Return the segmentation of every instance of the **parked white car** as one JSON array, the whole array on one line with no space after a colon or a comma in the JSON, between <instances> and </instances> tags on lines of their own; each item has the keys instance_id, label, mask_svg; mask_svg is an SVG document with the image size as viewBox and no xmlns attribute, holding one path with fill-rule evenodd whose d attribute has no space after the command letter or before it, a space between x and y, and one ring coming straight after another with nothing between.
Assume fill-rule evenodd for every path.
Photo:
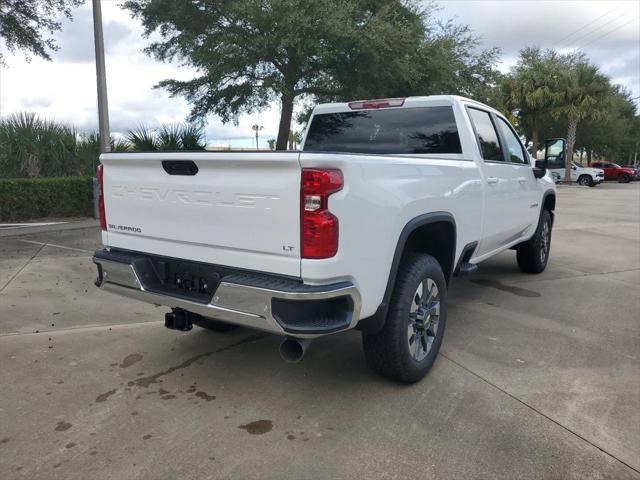
<instances>
[{"instance_id":1,"label":"parked white car","mask_svg":"<svg viewBox=\"0 0 640 480\"><path fill-rule=\"evenodd\" d=\"M576 162L572 162L571 173L571 181L577 183L582 186L586 186L593 187L603 182L604 182L604 170L595 168L584 167ZM553 178L558 178L558 181L564 181L566 169L563 167L559 168L555 168L554 162L551 160L548 166Z\"/></svg>"},{"instance_id":2,"label":"parked white car","mask_svg":"<svg viewBox=\"0 0 640 480\"><path fill-rule=\"evenodd\" d=\"M548 170L533 163L507 119L494 108L453 95L326 104L315 107L300 152L245 152L103 153L99 172L102 237L105 248L93 256L99 270L96 284L104 290L171 308L165 319L166 327L187 331L195 324L215 329L224 324L241 325L285 336L280 352L287 361L299 360L311 338L355 328L361 329L367 362L380 374L399 381L414 382L422 378L433 364L443 339L447 316L447 289L453 276L473 272L479 263L507 249L515 248L518 266L525 273L541 273L548 263L556 195Z\"/></svg>"}]
</instances>

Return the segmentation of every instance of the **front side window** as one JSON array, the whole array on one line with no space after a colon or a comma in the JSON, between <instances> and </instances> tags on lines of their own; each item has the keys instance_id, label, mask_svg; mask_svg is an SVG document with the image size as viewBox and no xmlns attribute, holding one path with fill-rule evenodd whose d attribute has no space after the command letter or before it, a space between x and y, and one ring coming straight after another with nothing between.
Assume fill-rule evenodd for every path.
<instances>
[{"instance_id":1,"label":"front side window","mask_svg":"<svg viewBox=\"0 0 640 480\"><path fill-rule=\"evenodd\" d=\"M372 154L457 154L462 153L457 127L452 107L421 107L355 111L319 114L313 116L304 145L304 151L321 151Z\"/></svg>"},{"instance_id":2,"label":"front side window","mask_svg":"<svg viewBox=\"0 0 640 480\"><path fill-rule=\"evenodd\" d=\"M523 164L528 163L524 154L522 145L514 132L504 119L498 117L498 125L506 142L506 147L508 158L510 162Z\"/></svg>"},{"instance_id":3,"label":"front side window","mask_svg":"<svg viewBox=\"0 0 640 480\"><path fill-rule=\"evenodd\" d=\"M489 113L484 111L469 107L468 111L475 130L481 153L484 160L499 161L504 161L497 133L491 120Z\"/></svg>"}]
</instances>

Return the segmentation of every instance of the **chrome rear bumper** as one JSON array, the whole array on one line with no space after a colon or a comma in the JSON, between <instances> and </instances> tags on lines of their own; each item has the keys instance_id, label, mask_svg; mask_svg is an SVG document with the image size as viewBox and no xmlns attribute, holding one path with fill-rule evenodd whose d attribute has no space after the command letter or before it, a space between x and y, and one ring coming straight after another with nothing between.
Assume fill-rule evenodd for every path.
<instances>
[{"instance_id":1,"label":"chrome rear bumper","mask_svg":"<svg viewBox=\"0 0 640 480\"><path fill-rule=\"evenodd\" d=\"M95 285L106 291L145 302L188 311L205 317L219 320L233 324L298 338L312 338L355 327L359 319L361 304L359 292L353 284L346 282L323 286L310 286L297 282L262 276L251 277L250 273L224 276L209 301L203 302L151 290L142 281L143 276L136 269L136 262L125 263L104 258L106 251L102 251L100 256L94 256L93 261L98 267L98 278ZM332 323L322 323L322 320L329 320L326 313L320 315L320 322L313 320L311 328L302 317L299 325L292 325L282 312L286 312L289 319L295 317L299 307L300 316L313 316L316 304L322 308L332 301L337 302L339 320Z\"/></svg>"}]
</instances>

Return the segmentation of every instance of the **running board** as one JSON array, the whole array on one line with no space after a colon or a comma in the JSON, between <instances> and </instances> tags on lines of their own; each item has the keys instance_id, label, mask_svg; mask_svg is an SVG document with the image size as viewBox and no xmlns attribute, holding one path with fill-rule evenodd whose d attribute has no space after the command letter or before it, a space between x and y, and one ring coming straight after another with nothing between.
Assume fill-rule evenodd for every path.
<instances>
[{"instance_id":1,"label":"running board","mask_svg":"<svg viewBox=\"0 0 640 480\"><path fill-rule=\"evenodd\" d=\"M459 265L458 275L461 276L466 276L475 273L478 269L478 265L467 262L461 262L460 267Z\"/></svg>"}]
</instances>

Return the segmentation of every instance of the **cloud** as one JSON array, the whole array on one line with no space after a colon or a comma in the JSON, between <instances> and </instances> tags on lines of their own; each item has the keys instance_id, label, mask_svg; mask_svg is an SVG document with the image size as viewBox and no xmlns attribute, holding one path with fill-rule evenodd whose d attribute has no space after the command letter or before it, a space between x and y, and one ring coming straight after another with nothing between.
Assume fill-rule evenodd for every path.
<instances>
[{"instance_id":1,"label":"cloud","mask_svg":"<svg viewBox=\"0 0 640 480\"><path fill-rule=\"evenodd\" d=\"M443 2L437 14L442 19L456 17L459 23L468 24L483 40L482 48L500 46L503 52L500 68L505 71L516 61L519 50L528 45L554 47L575 40L576 45L593 42L584 49L590 58L613 80L632 90L634 96L640 95L640 50L638 46L638 21L619 27L626 21L638 16L639 3L635 2L501 1L479 1L459 0ZM6 58L10 66L0 71L0 116L23 110L34 111L40 115L76 125L79 132L97 130L96 89L91 5L88 3L74 11L74 22L64 21L64 30L55 36L61 50L54 53L52 62L35 59L30 63L25 62L20 54ZM157 127L162 123L183 123L189 112L189 104L182 98L170 98L167 92L153 88L160 80L168 78L188 79L197 74L193 70L170 63L158 63L141 51L149 42L143 37L140 23L119 7L117 2L102 2L105 42L110 124L112 132L121 134L141 124ZM255 135L250 126L256 123L265 126L260 136L262 142L277 135L280 105L275 104L265 111L241 116L238 125L224 124L214 115L208 116L205 131L210 143L239 146L251 146ZM599 30L594 30L628 10L630 16L614 20ZM577 33L567 36L582 27Z\"/></svg>"},{"instance_id":2,"label":"cloud","mask_svg":"<svg viewBox=\"0 0 640 480\"><path fill-rule=\"evenodd\" d=\"M624 1L512 1L487 0L483 1L461 0L442 2L437 15L442 19L454 18L459 22L470 26L474 33L481 37L485 48L499 46L503 53L501 70L505 71L517 60L518 52L526 46L536 45L541 47L571 50L580 49L615 82L619 82L634 90L634 96L640 95L637 79L640 74L640 42L639 27L640 3Z\"/></svg>"},{"instance_id":3,"label":"cloud","mask_svg":"<svg viewBox=\"0 0 640 480\"><path fill-rule=\"evenodd\" d=\"M63 19L62 24L62 30L55 38L60 49L53 54L54 61L74 63L94 63L94 55L93 18L91 7L87 4L75 10L73 20ZM126 45L125 41L133 36L134 31L131 27L119 21L113 20L103 22L103 32L105 47L105 55L117 54L121 47ZM138 35L134 43L141 41Z\"/></svg>"},{"instance_id":4,"label":"cloud","mask_svg":"<svg viewBox=\"0 0 640 480\"><path fill-rule=\"evenodd\" d=\"M52 99L48 97L42 97L22 98L20 101L22 106L26 109L37 109L49 107L52 103Z\"/></svg>"}]
</instances>

